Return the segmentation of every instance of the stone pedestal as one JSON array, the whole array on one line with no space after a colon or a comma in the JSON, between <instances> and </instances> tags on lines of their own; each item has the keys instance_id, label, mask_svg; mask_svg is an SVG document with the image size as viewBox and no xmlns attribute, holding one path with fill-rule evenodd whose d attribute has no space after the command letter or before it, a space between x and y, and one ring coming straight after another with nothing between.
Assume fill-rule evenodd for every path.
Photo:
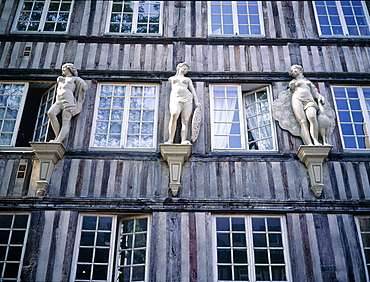
<instances>
[{"instance_id":1,"label":"stone pedestal","mask_svg":"<svg viewBox=\"0 0 370 282\"><path fill-rule=\"evenodd\" d=\"M44 196L46 190L50 184L50 180L55 163L62 158L66 151L65 146L61 143L36 142L30 142L35 154L38 159L35 164L39 166L39 176L37 182L37 196Z\"/></svg>"},{"instance_id":2,"label":"stone pedestal","mask_svg":"<svg viewBox=\"0 0 370 282\"><path fill-rule=\"evenodd\" d=\"M192 151L192 145L170 144L160 144L160 150L163 157L167 162L169 166L170 172L170 188L173 196L177 196L178 192L181 182L181 175L182 167L184 163L189 157Z\"/></svg>"},{"instance_id":3,"label":"stone pedestal","mask_svg":"<svg viewBox=\"0 0 370 282\"><path fill-rule=\"evenodd\" d=\"M332 148L332 146L319 146L301 145L298 150L297 154L299 158L306 166L308 170L309 175L311 184L311 188L317 198L321 197L323 186L324 188L323 179L323 175L322 164Z\"/></svg>"}]
</instances>

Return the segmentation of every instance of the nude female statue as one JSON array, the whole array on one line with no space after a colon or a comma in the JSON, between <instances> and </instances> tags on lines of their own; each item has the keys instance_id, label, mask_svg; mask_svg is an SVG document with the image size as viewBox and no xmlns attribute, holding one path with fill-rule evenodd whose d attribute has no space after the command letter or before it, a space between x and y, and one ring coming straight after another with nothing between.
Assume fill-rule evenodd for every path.
<instances>
[{"instance_id":1,"label":"nude female statue","mask_svg":"<svg viewBox=\"0 0 370 282\"><path fill-rule=\"evenodd\" d=\"M290 89L292 93L291 101L294 114L301 127L301 137L305 145L321 145L318 140L319 128L317 117L318 103L325 104L325 100L323 96L319 94L314 84L303 76L303 68L298 65L293 65L290 69L289 74L294 78L289 84Z\"/></svg>"},{"instance_id":2,"label":"nude female statue","mask_svg":"<svg viewBox=\"0 0 370 282\"><path fill-rule=\"evenodd\" d=\"M181 144L192 144L188 139L187 141L188 133L188 126L190 117L192 113L192 106L193 98L195 104L197 108L201 107L196 93L192 83L191 79L184 76L189 71L189 66L186 62L178 64L176 69L177 71L175 75L169 78L169 81L172 87L170 95L170 110L169 133L169 140L164 144L173 144L177 121L180 114L181 114Z\"/></svg>"},{"instance_id":3,"label":"nude female statue","mask_svg":"<svg viewBox=\"0 0 370 282\"><path fill-rule=\"evenodd\" d=\"M67 63L62 66L62 76L59 76L57 80L57 85L56 102L52 105L47 113L50 119L52 127L56 137L55 140L49 141L55 143L63 141L66 137L69 132L71 118L81 112L83 103L85 98L85 93L88 87L84 80L83 80L77 76L78 74L77 70L74 65L70 63ZM58 120L57 115L62 112L62 124L61 128Z\"/></svg>"}]
</instances>

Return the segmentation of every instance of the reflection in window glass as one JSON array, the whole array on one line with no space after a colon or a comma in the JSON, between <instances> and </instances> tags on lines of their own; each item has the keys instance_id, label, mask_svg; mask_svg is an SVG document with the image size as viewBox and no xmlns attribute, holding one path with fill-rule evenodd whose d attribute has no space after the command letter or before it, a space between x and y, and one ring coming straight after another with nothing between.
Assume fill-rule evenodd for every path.
<instances>
[{"instance_id":1,"label":"reflection in window glass","mask_svg":"<svg viewBox=\"0 0 370 282\"><path fill-rule=\"evenodd\" d=\"M18 128L23 105L25 98L27 89L26 84L18 83L20 84L10 83L0 83L0 146L7 146L14 145L15 141L16 135Z\"/></svg>"},{"instance_id":2,"label":"reflection in window glass","mask_svg":"<svg viewBox=\"0 0 370 282\"><path fill-rule=\"evenodd\" d=\"M161 34L161 9L162 1L129 1L113 0L111 14L110 13L109 32L112 33L126 33Z\"/></svg>"},{"instance_id":3,"label":"reflection in window glass","mask_svg":"<svg viewBox=\"0 0 370 282\"><path fill-rule=\"evenodd\" d=\"M67 30L68 22L70 17L73 0L24 0L22 4L17 23L16 28L17 31L36 32L66 32Z\"/></svg>"},{"instance_id":4,"label":"reflection in window glass","mask_svg":"<svg viewBox=\"0 0 370 282\"><path fill-rule=\"evenodd\" d=\"M213 121L212 125L213 145L213 149L236 149L259 150L275 150L275 143L273 135L273 130L269 100L269 88L265 87L256 91L244 91L243 86L233 86L231 85L219 86L213 85L211 89L213 96L211 102L213 109Z\"/></svg>"},{"instance_id":5,"label":"reflection in window glass","mask_svg":"<svg viewBox=\"0 0 370 282\"><path fill-rule=\"evenodd\" d=\"M79 222L80 226L79 230L78 251L74 259L75 263L74 281L142 281L146 281L147 275L149 221L149 216L129 217L123 217L117 222L117 216L109 215L82 215Z\"/></svg>"},{"instance_id":6,"label":"reflection in window glass","mask_svg":"<svg viewBox=\"0 0 370 282\"><path fill-rule=\"evenodd\" d=\"M0 214L0 281L20 281L20 277L22 264L27 237L27 232L29 224L29 214Z\"/></svg>"},{"instance_id":7,"label":"reflection in window glass","mask_svg":"<svg viewBox=\"0 0 370 282\"><path fill-rule=\"evenodd\" d=\"M284 250L282 225L280 217L240 216L227 217L221 216L215 217L216 239L216 256L218 281L287 281L287 273L286 250Z\"/></svg>"},{"instance_id":8,"label":"reflection in window glass","mask_svg":"<svg viewBox=\"0 0 370 282\"><path fill-rule=\"evenodd\" d=\"M320 29L321 35L330 35L328 36L336 35L359 36L370 36L369 21L368 15L366 11L366 7L363 5L363 1L315 1L316 14Z\"/></svg>"},{"instance_id":9,"label":"reflection in window glass","mask_svg":"<svg viewBox=\"0 0 370 282\"><path fill-rule=\"evenodd\" d=\"M100 92L97 102L97 113L95 123L95 131L92 146L97 147L126 148L154 148L154 138L156 130L156 125L155 120L156 114L157 86L153 85L140 86L132 85L101 85Z\"/></svg>"},{"instance_id":10,"label":"reflection in window glass","mask_svg":"<svg viewBox=\"0 0 370 282\"><path fill-rule=\"evenodd\" d=\"M33 141L36 142L46 142L47 140L47 136L50 123L49 122L49 118L47 114L48 111L54 102L55 94L56 87L54 86L42 95L39 108L34 134Z\"/></svg>"},{"instance_id":11,"label":"reflection in window glass","mask_svg":"<svg viewBox=\"0 0 370 282\"><path fill-rule=\"evenodd\" d=\"M370 274L370 218L368 217L358 217L357 220L360 233L360 239L363 249L364 260L368 275Z\"/></svg>"},{"instance_id":12,"label":"reflection in window glass","mask_svg":"<svg viewBox=\"0 0 370 282\"><path fill-rule=\"evenodd\" d=\"M209 1L210 19L210 34L231 35L262 35L262 24L260 15L261 11L258 1Z\"/></svg>"},{"instance_id":13,"label":"reflection in window glass","mask_svg":"<svg viewBox=\"0 0 370 282\"><path fill-rule=\"evenodd\" d=\"M366 87L346 86L348 87L340 86L332 87L335 100L335 105L340 126L340 130L343 142L344 148L349 149L365 149L370 148L369 135L370 104L370 88Z\"/></svg>"}]
</instances>

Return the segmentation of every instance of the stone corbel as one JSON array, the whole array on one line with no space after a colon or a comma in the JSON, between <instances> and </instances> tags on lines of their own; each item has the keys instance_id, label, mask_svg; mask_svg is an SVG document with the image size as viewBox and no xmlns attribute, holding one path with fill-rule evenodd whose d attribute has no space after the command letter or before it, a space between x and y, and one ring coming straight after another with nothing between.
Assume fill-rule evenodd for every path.
<instances>
[{"instance_id":1,"label":"stone corbel","mask_svg":"<svg viewBox=\"0 0 370 282\"><path fill-rule=\"evenodd\" d=\"M170 189L173 196L177 196L178 192L181 182L181 175L182 167L184 163L189 157L192 151L192 145L172 144L160 144L160 150L163 157L167 162L169 166L170 172Z\"/></svg>"},{"instance_id":2,"label":"stone corbel","mask_svg":"<svg viewBox=\"0 0 370 282\"><path fill-rule=\"evenodd\" d=\"M38 159L37 162L39 165L39 176L37 182L37 196L44 196L47 188L50 184L50 180L52 175L52 172L57 161L61 159L64 154L65 154L66 150L63 144L61 143L36 142L35 142L30 142L30 144L33 149L35 154Z\"/></svg>"},{"instance_id":3,"label":"stone corbel","mask_svg":"<svg viewBox=\"0 0 370 282\"><path fill-rule=\"evenodd\" d=\"M323 172L322 165L325 159L328 155L333 146L321 146L301 145L298 150L297 154L299 158L307 167L311 184L311 188L316 197L318 198L321 196L324 185L323 182Z\"/></svg>"}]
</instances>

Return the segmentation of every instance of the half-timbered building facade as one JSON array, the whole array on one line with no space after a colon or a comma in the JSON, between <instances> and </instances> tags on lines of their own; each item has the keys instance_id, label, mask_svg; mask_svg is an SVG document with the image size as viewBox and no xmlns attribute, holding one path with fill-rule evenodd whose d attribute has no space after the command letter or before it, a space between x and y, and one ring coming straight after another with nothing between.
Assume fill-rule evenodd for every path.
<instances>
[{"instance_id":1,"label":"half-timbered building facade","mask_svg":"<svg viewBox=\"0 0 370 282\"><path fill-rule=\"evenodd\" d=\"M0 281L335 281L369 281L370 265L370 6L367 1L189 1L53 0L0 0ZM272 115L273 101L290 85L289 67L296 64L303 66L306 77L312 81L334 111L336 124L330 142L333 147L322 165L323 192L319 198L312 192L308 170L296 155L302 141L281 128ZM192 145L192 153L182 166L180 187L177 197L169 189L170 168L161 154L159 145L168 139L170 78L179 62L187 62L191 68L187 75L191 79L202 106L202 122L198 138ZM54 164L45 194L37 193L41 168L38 156L28 142L43 143L54 138L46 113L55 99L56 80L64 63L73 63L88 86L82 112L72 119L69 135L63 144L67 152Z\"/></svg>"}]
</instances>

